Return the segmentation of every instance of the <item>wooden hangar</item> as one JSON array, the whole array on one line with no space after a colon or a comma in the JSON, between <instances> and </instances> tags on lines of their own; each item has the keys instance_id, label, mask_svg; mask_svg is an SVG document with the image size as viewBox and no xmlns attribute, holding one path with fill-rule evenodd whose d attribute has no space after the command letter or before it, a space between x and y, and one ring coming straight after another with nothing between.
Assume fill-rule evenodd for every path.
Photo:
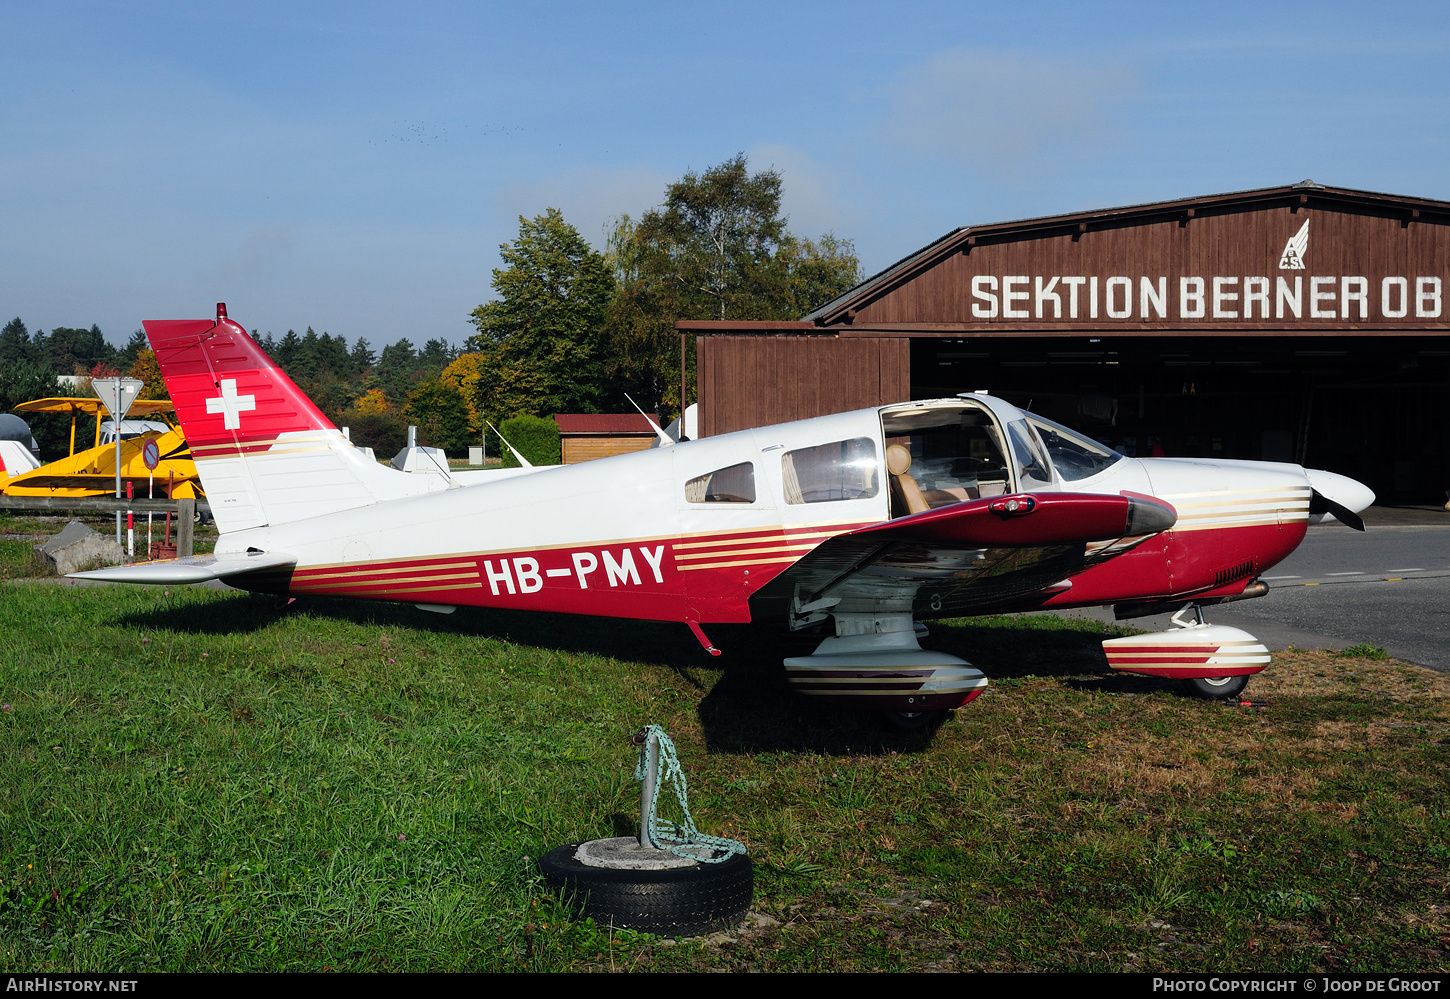
<instances>
[{"instance_id":1,"label":"wooden hangar","mask_svg":"<svg viewBox=\"0 0 1450 999\"><path fill-rule=\"evenodd\" d=\"M1337 188L1306 181L1283 187L956 229L796 322L678 322L683 340L695 336L700 432L707 435L897 401L984 390L1083 430L1127 454L1290 461L1341 472L1369 484L1384 502L1445 503L1450 485L1450 301L1450 203Z\"/></svg>"}]
</instances>

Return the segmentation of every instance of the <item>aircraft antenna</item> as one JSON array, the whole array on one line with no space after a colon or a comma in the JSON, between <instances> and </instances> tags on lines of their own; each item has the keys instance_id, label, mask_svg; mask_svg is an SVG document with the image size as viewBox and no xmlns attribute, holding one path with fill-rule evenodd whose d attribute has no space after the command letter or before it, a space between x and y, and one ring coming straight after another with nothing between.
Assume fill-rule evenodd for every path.
<instances>
[{"instance_id":1,"label":"aircraft antenna","mask_svg":"<svg viewBox=\"0 0 1450 999\"><path fill-rule=\"evenodd\" d=\"M487 424L504 444L511 451L522 467L534 467L532 463L521 454L501 433L490 421L485 421Z\"/></svg>"},{"instance_id":2,"label":"aircraft antenna","mask_svg":"<svg viewBox=\"0 0 1450 999\"><path fill-rule=\"evenodd\" d=\"M625 397L647 421L660 441L660 447L668 447L678 442L670 437L626 392ZM683 414L681 420L681 431L683 434Z\"/></svg>"}]
</instances>

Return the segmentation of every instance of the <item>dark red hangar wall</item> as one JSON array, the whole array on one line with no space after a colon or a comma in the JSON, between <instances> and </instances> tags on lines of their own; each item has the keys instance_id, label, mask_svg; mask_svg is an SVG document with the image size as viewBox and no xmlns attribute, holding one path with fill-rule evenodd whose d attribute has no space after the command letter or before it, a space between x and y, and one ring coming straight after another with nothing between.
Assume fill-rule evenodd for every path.
<instances>
[{"instance_id":1,"label":"dark red hangar wall","mask_svg":"<svg viewBox=\"0 0 1450 999\"><path fill-rule=\"evenodd\" d=\"M738 430L897 402L911 397L909 338L810 336L725 335L699 337L697 344L697 378L701 436L711 436Z\"/></svg>"},{"instance_id":2,"label":"dark red hangar wall","mask_svg":"<svg viewBox=\"0 0 1450 999\"><path fill-rule=\"evenodd\" d=\"M1450 484L1450 203L1304 184L956 229L793 324L679 323L681 333L696 335L702 434L894 401L986 390L1082 430L1128 453L1286 460L1353 474L1390 502L1444 503Z\"/></svg>"}]
</instances>

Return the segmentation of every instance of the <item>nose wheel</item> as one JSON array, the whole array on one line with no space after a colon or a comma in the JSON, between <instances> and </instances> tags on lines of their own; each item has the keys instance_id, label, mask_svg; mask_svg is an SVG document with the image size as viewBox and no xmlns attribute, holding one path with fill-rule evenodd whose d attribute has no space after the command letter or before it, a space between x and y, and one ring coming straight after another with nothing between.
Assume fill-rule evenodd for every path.
<instances>
[{"instance_id":1,"label":"nose wheel","mask_svg":"<svg viewBox=\"0 0 1450 999\"><path fill-rule=\"evenodd\" d=\"M1245 689L1250 675L1264 669L1271 660L1267 647L1252 635L1236 628L1203 622L1201 605L1194 603L1184 607L1171 619L1175 627L1169 631L1105 640L1102 645L1111 669L1178 680L1183 691L1191 696L1211 700L1225 700L1237 697Z\"/></svg>"},{"instance_id":2,"label":"nose wheel","mask_svg":"<svg viewBox=\"0 0 1450 999\"><path fill-rule=\"evenodd\" d=\"M1246 687L1249 679L1249 675L1233 675L1212 677L1194 677L1181 680L1182 688L1191 696L1212 700L1224 700L1237 697ZM1192 603L1173 616L1170 620L1179 628L1206 627L1202 604ZM1193 621L1185 621L1181 619L1183 615L1192 613Z\"/></svg>"},{"instance_id":3,"label":"nose wheel","mask_svg":"<svg viewBox=\"0 0 1450 999\"><path fill-rule=\"evenodd\" d=\"M1247 675L1207 677L1198 677L1181 680L1183 689L1192 696L1213 700L1231 699L1240 695L1246 687L1249 679Z\"/></svg>"}]
</instances>

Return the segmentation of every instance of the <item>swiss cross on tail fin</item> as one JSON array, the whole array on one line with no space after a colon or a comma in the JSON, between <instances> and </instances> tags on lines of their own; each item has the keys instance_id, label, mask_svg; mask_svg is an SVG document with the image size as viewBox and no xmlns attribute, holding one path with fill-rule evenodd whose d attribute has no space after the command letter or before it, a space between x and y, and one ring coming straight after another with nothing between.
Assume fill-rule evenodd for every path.
<instances>
[{"instance_id":1,"label":"swiss cross on tail fin","mask_svg":"<svg viewBox=\"0 0 1450 999\"><path fill-rule=\"evenodd\" d=\"M229 429L240 429L240 416L242 412L256 409L255 395L238 395L236 387L236 379L221 379L218 384L221 391L221 396L206 399L207 410L209 414L220 412L224 414L224 428Z\"/></svg>"},{"instance_id":2,"label":"swiss cross on tail fin","mask_svg":"<svg viewBox=\"0 0 1450 999\"><path fill-rule=\"evenodd\" d=\"M147 321L143 323L187 439L200 458L245 450L277 440L280 436L336 430L333 426L240 325L226 317L225 305L219 305L216 320L174 321Z\"/></svg>"}]
</instances>

